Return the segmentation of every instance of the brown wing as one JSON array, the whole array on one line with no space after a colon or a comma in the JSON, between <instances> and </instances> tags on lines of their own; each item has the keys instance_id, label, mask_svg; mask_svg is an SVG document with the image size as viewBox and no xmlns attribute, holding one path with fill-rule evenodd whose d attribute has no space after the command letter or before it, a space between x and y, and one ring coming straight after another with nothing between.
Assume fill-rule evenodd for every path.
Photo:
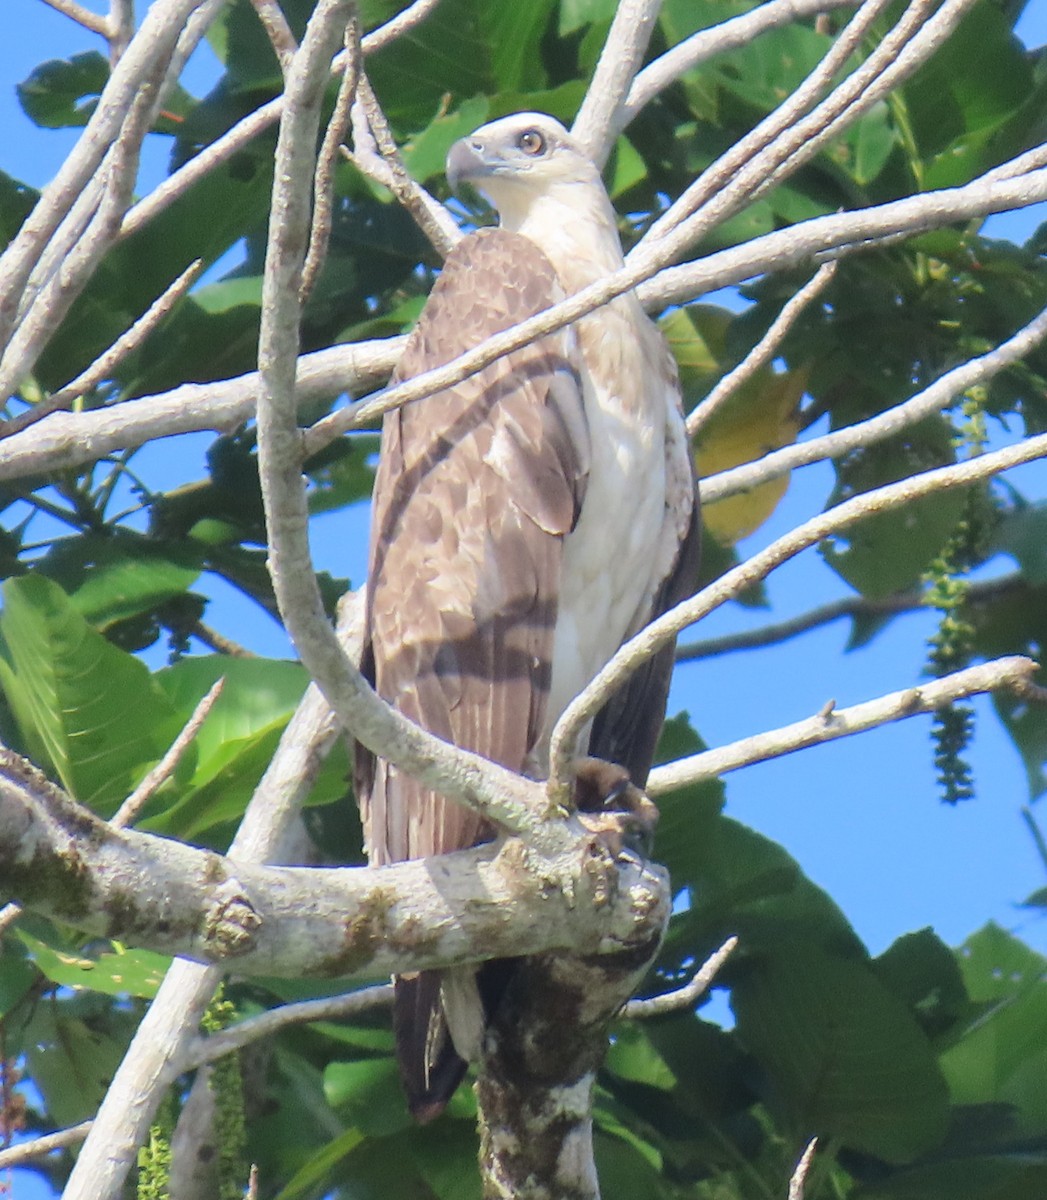
<instances>
[{"instance_id":1,"label":"brown wing","mask_svg":"<svg viewBox=\"0 0 1047 1200\"><path fill-rule=\"evenodd\" d=\"M503 358L461 384L387 415L374 497L365 653L378 693L405 715L440 737L516 770L523 769L543 723L564 536L577 519L587 466L587 438L579 385L570 361L572 334L560 332ZM405 379L444 363L493 334L551 305L561 294L553 268L530 241L502 230L485 230L464 240L449 256L395 375ZM363 752L358 753L358 788L371 861L377 864L443 853L475 844L489 834L477 816Z\"/></svg>"}]
</instances>

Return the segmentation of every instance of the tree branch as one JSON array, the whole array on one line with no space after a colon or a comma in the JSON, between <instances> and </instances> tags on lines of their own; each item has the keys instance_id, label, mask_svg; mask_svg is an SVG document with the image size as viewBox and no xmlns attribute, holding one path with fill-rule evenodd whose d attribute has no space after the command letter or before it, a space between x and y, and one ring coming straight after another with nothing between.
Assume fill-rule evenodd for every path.
<instances>
[{"instance_id":1,"label":"tree branch","mask_svg":"<svg viewBox=\"0 0 1047 1200\"><path fill-rule=\"evenodd\" d=\"M34 1138L0 1150L0 1170L6 1170L19 1166L57 1150L72 1147L85 1139L93 1123L88 1120L74 1126Z\"/></svg>"},{"instance_id":2,"label":"tree branch","mask_svg":"<svg viewBox=\"0 0 1047 1200\"><path fill-rule=\"evenodd\" d=\"M717 974L739 943L738 936L731 936L711 955L688 983L682 987L650 998L630 1000L624 1007L621 1014L626 1020L642 1020L693 1007L709 987Z\"/></svg>"},{"instance_id":3,"label":"tree branch","mask_svg":"<svg viewBox=\"0 0 1047 1200\"><path fill-rule=\"evenodd\" d=\"M46 473L94 461L121 450L134 448L150 441L199 430L227 431L254 417L260 378L256 371L232 379L206 384L186 384L163 393L122 402L115 406L78 413L55 412L39 425L0 441L0 480ZM332 396L348 388L366 387L388 377L407 339L396 337L334 347L302 356L298 363L296 393L300 402Z\"/></svg>"},{"instance_id":4,"label":"tree branch","mask_svg":"<svg viewBox=\"0 0 1047 1200\"><path fill-rule=\"evenodd\" d=\"M276 975L286 978L375 977L499 958L563 951L585 955L622 953L650 940L653 928L667 916L669 899L665 871L628 855L616 861L598 836L576 825L561 855L536 861L519 842L492 843L437 859L413 860L379 868L266 867L136 831L114 829L77 804L13 754L2 753L0 765L0 882L25 906L93 934L235 970L240 975Z\"/></svg>"},{"instance_id":5,"label":"tree branch","mask_svg":"<svg viewBox=\"0 0 1047 1200\"><path fill-rule=\"evenodd\" d=\"M750 463L721 472L702 481L702 500L708 503L744 492L762 483L789 473L794 468L826 459L840 458L855 449L868 447L893 436L946 407L960 394L992 378L1003 369L1026 356L1047 338L1047 312L1047 308L1017 333L994 349L955 368L905 402L872 418L816 438L772 452Z\"/></svg>"},{"instance_id":6,"label":"tree branch","mask_svg":"<svg viewBox=\"0 0 1047 1200\"><path fill-rule=\"evenodd\" d=\"M791 618L757 628L677 646L676 661L695 661L741 650L756 649L782 642L844 617L873 619L917 611L928 611L925 591L914 591L877 599L859 595L851 596L820 606ZM1026 585L1020 571L995 579L971 583L965 601L966 608L1018 590Z\"/></svg>"},{"instance_id":7,"label":"tree branch","mask_svg":"<svg viewBox=\"0 0 1047 1200\"><path fill-rule=\"evenodd\" d=\"M105 38L109 37L109 26L106 18L86 8L76 0L44 0L50 7L61 13L86 29Z\"/></svg>"},{"instance_id":8,"label":"tree branch","mask_svg":"<svg viewBox=\"0 0 1047 1200\"><path fill-rule=\"evenodd\" d=\"M626 643L589 685L566 709L552 735L549 788L552 796L561 795L570 776L571 753L580 731L641 664L654 655L682 630L759 581L784 562L830 535L842 532L868 516L889 511L938 492L979 482L1014 466L1047 456L1047 434L1041 434L1018 444L959 463L915 475L901 481L860 494L808 520L728 572L688 600L671 609Z\"/></svg>"},{"instance_id":9,"label":"tree branch","mask_svg":"<svg viewBox=\"0 0 1047 1200\"><path fill-rule=\"evenodd\" d=\"M648 103L688 71L712 57L749 44L762 33L810 16L814 16L844 7L856 7L862 0L771 0L750 11L693 34L656 59L638 74L617 114L618 128L612 131L619 134Z\"/></svg>"},{"instance_id":10,"label":"tree branch","mask_svg":"<svg viewBox=\"0 0 1047 1200\"><path fill-rule=\"evenodd\" d=\"M788 1191L788 1200L804 1200L805 1185L807 1177L818 1143L818 1138L816 1137L810 1140L797 1164L793 1174L790 1179Z\"/></svg>"},{"instance_id":11,"label":"tree branch","mask_svg":"<svg viewBox=\"0 0 1047 1200\"><path fill-rule=\"evenodd\" d=\"M693 438L719 408L766 364L771 360L797 319L810 302L820 295L836 273L838 262L832 261L821 266L814 275L784 306L764 335L740 363L723 377L687 418L687 433Z\"/></svg>"},{"instance_id":12,"label":"tree branch","mask_svg":"<svg viewBox=\"0 0 1047 1200\"><path fill-rule=\"evenodd\" d=\"M655 796L757 763L913 716L933 712L956 700L980 693L1007 690L1026 697L1033 675L1040 669L1034 660L1019 656L1011 656L956 672L929 683L901 690L875 700L843 709L835 709L831 702L816 716L654 769L648 782L648 793Z\"/></svg>"},{"instance_id":13,"label":"tree branch","mask_svg":"<svg viewBox=\"0 0 1047 1200\"><path fill-rule=\"evenodd\" d=\"M625 99L640 67L662 4L662 0L620 0L599 60L572 128L572 134L584 150L599 166L603 166L625 121L622 114Z\"/></svg>"},{"instance_id":14,"label":"tree branch","mask_svg":"<svg viewBox=\"0 0 1047 1200\"><path fill-rule=\"evenodd\" d=\"M372 986L340 995L286 1004L242 1021L220 1032L196 1039L186 1050L186 1070L212 1062L263 1038L269 1038L288 1026L324 1020L345 1020L373 1008L391 1005L393 997L392 983Z\"/></svg>"},{"instance_id":15,"label":"tree branch","mask_svg":"<svg viewBox=\"0 0 1047 1200\"><path fill-rule=\"evenodd\" d=\"M463 236L447 208L411 177L403 161L387 120L366 75L361 75L352 115L354 149L342 152L363 174L389 189L410 215L440 255L444 258Z\"/></svg>"}]
</instances>

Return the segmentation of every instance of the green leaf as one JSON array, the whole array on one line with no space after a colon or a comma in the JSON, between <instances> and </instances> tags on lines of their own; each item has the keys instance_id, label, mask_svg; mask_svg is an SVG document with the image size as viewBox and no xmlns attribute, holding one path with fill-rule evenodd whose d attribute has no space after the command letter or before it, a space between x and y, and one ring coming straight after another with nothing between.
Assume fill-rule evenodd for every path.
<instances>
[{"instance_id":1,"label":"green leaf","mask_svg":"<svg viewBox=\"0 0 1047 1200\"><path fill-rule=\"evenodd\" d=\"M168 805L161 811L156 810L140 824L143 829L191 838L242 814L275 749L279 739L308 684L308 674L300 664L280 660L240 659L214 655L186 659L157 673L155 680L174 708L187 719L198 702L221 676L226 680L223 691L194 741L195 759L176 774L174 785L164 790ZM348 768L343 744L338 746L325 762L310 794L310 804L325 804L346 795Z\"/></svg>"},{"instance_id":2,"label":"green leaf","mask_svg":"<svg viewBox=\"0 0 1047 1200\"><path fill-rule=\"evenodd\" d=\"M26 80L17 86L17 93L24 112L36 125L47 128L76 127L85 125L93 111L98 98L109 79L109 63L99 52L92 51L75 55L67 60L51 60L36 68Z\"/></svg>"},{"instance_id":3,"label":"green leaf","mask_svg":"<svg viewBox=\"0 0 1047 1200\"><path fill-rule=\"evenodd\" d=\"M702 783L688 786L658 798L659 819L655 834L654 858L669 869L674 890L693 886L705 853L699 849L706 840L713 836L725 798L724 786L720 780L709 780ZM690 724L688 714L682 713L666 720L661 733L656 754L656 763L666 763L701 752L706 746Z\"/></svg>"},{"instance_id":4,"label":"green leaf","mask_svg":"<svg viewBox=\"0 0 1047 1200\"><path fill-rule=\"evenodd\" d=\"M23 736L42 766L50 769L73 796L106 816L112 813L148 767L160 758L178 731L173 708L141 662L114 647L88 624L59 586L36 574L7 581L3 588L4 607L0 622L3 645L0 680Z\"/></svg>"},{"instance_id":5,"label":"green leaf","mask_svg":"<svg viewBox=\"0 0 1047 1200\"><path fill-rule=\"evenodd\" d=\"M979 1200L1027 1200L1047 1194L1047 1152L1041 1148L1000 1153L966 1156L919 1166L899 1174L882 1183L861 1187L853 1193L853 1200Z\"/></svg>"},{"instance_id":6,"label":"green leaf","mask_svg":"<svg viewBox=\"0 0 1047 1200\"><path fill-rule=\"evenodd\" d=\"M943 1055L941 1062L956 1103L1000 1102L1013 1106L1024 1134L1047 1134L1047 1092L1042 1085L1047 1073L1047 960L992 922L966 941L957 955L970 997L989 1006L960 1042Z\"/></svg>"},{"instance_id":7,"label":"green leaf","mask_svg":"<svg viewBox=\"0 0 1047 1200\"><path fill-rule=\"evenodd\" d=\"M993 548L1010 555L1017 561L1025 578L1034 585L1047 584L1047 502L1017 508L1007 514L996 528L993 540Z\"/></svg>"},{"instance_id":8,"label":"green leaf","mask_svg":"<svg viewBox=\"0 0 1047 1200\"><path fill-rule=\"evenodd\" d=\"M329 1104L334 1108L345 1111L351 1124L369 1136L384 1136L411 1127L411 1119L406 1107L396 1060L391 1057L361 1059L354 1062L334 1062L329 1064L324 1073L324 1089Z\"/></svg>"},{"instance_id":9,"label":"green leaf","mask_svg":"<svg viewBox=\"0 0 1047 1200\"><path fill-rule=\"evenodd\" d=\"M70 1126L95 1115L124 1054L134 1020L134 1014L96 1006L82 1018L78 1014L77 997L67 1000L37 1005L24 1037L29 1077L46 1101L47 1110L56 1127Z\"/></svg>"},{"instance_id":10,"label":"green leaf","mask_svg":"<svg viewBox=\"0 0 1047 1200\"><path fill-rule=\"evenodd\" d=\"M365 1135L358 1129L350 1127L329 1142L319 1151L311 1156L295 1173L289 1182L278 1194L276 1200L295 1200L299 1197L313 1194L315 1186L325 1179L333 1168L365 1140Z\"/></svg>"},{"instance_id":11,"label":"green leaf","mask_svg":"<svg viewBox=\"0 0 1047 1200\"><path fill-rule=\"evenodd\" d=\"M27 957L23 946L13 936L0 941L0 1019L7 1017L11 1012L26 996L32 986L38 979L38 975L31 962Z\"/></svg>"},{"instance_id":12,"label":"green leaf","mask_svg":"<svg viewBox=\"0 0 1047 1200\"><path fill-rule=\"evenodd\" d=\"M479 95L465 101L453 112L438 115L419 135L406 144L403 150L404 162L412 176L422 184L434 177L443 175L448 151L454 142L470 133L485 121L489 110L487 97Z\"/></svg>"},{"instance_id":13,"label":"green leaf","mask_svg":"<svg viewBox=\"0 0 1047 1200\"><path fill-rule=\"evenodd\" d=\"M171 961L170 957L142 949L129 950L115 944L112 951L89 957L56 949L23 930L16 930L16 934L27 949L32 960L43 974L54 983L75 989L85 989L110 995L130 995L151 999L155 995Z\"/></svg>"},{"instance_id":14,"label":"green leaf","mask_svg":"<svg viewBox=\"0 0 1047 1200\"><path fill-rule=\"evenodd\" d=\"M36 565L38 570L62 586L81 615L96 628L103 630L119 621L150 611L162 603L186 592L200 576L199 556L191 546L158 545L152 540L131 531L117 530L111 535L87 533L78 538L60 542Z\"/></svg>"},{"instance_id":15,"label":"green leaf","mask_svg":"<svg viewBox=\"0 0 1047 1200\"><path fill-rule=\"evenodd\" d=\"M746 963L731 992L739 1037L769 1072L773 1085L772 1105L790 1130L803 1137L816 1132L836 1138L848 1146L894 1163L906 1162L939 1144L948 1125L948 1092L930 1044L905 1006L882 986L866 962L830 954L802 939L779 945L777 954L757 957Z\"/></svg>"},{"instance_id":16,"label":"green leaf","mask_svg":"<svg viewBox=\"0 0 1047 1200\"><path fill-rule=\"evenodd\" d=\"M605 1068L620 1079L649 1086L664 1091L672 1091L677 1081L673 1071L651 1043L643 1029L638 1024L620 1024L616 1029L605 1060Z\"/></svg>"}]
</instances>

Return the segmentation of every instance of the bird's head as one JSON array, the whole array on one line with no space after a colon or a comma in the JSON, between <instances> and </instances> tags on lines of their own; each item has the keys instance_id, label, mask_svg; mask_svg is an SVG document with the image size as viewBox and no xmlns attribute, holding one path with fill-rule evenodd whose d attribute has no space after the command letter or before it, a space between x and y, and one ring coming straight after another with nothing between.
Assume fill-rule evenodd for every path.
<instances>
[{"instance_id":1,"label":"bird's head","mask_svg":"<svg viewBox=\"0 0 1047 1200\"><path fill-rule=\"evenodd\" d=\"M455 192L466 182L485 197L499 213L503 227L519 230L536 200L557 201L571 207L584 207L598 197L606 204L604 190L598 169L560 122L545 114L529 112L516 114L485 124L452 146L447 159L447 180Z\"/></svg>"}]
</instances>

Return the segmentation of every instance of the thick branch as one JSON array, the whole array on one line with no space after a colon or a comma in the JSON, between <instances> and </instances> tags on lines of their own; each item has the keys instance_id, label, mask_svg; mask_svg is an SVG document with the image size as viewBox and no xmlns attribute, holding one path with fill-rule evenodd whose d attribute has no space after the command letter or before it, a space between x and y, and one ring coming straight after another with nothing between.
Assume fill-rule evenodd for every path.
<instances>
[{"instance_id":1,"label":"thick branch","mask_svg":"<svg viewBox=\"0 0 1047 1200\"><path fill-rule=\"evenodd\" d=\"M954 701L985 692L1009 690L1025 696L1038 667L1034 660L1019 656L1011 656L954 673L935 681L901 690L875 700L843 709L835 709L831 702L814 717L653 769L648 784L648 790L652 797L750 765L913 716L932 712Z\"/></svg>"},{"instance_id":2,"label":"thick branch","mask_svg":"<svg viewBox=\"0 0 1047 1200\"><path fill-rule=\"evenodd\" d=\"M586 153L600 166L604 164L619 132L626 122L622 114L625 98L638 72L662 4L662 0L620 0L594 74L572 128L572 133Z\"/></svg>"},{"instance_id":3,"label":"thick branch","mask_svg":"<svg viewBox=\"0 0 1047 1200\"><path fill-rule=\"evenodd\" d=\"M641 910L659 922L667 913L667 881L662 868L638 864L632 857L616 863L598 837L574 825L571 844L558 858L535 861L519 842L487 845L439 859L417 860L381 868L299 868L265 867L135 831L115 830L75 803L12 755L4 754L0 770L0 888L32 909L94 934L236 970L238 974L295 977L374 977L488 959L561 951L594 954L623 952L651 939L651 927L635 918Z\"/></svg>"},{"instance_id":4,"label":"thick branch","mask_svg":"<svg viewBox=\"0 0 1047 1200\"><path fill-rule=\"evenodd\" d=\"M186 384L163 393L123 402L118 406L77 413L53 413L40 424L0 440L0 480L37 475L98 460L117 451L134 448L149 441L202 430L226 432L254 417L260 378L256 371L231 379L208 384ZM296 379L296 395L300 403L335 395L348 388L365 388L389 376L406 338L396 337L326 349L300 357Z\"/></svg>"}]
</instances>

